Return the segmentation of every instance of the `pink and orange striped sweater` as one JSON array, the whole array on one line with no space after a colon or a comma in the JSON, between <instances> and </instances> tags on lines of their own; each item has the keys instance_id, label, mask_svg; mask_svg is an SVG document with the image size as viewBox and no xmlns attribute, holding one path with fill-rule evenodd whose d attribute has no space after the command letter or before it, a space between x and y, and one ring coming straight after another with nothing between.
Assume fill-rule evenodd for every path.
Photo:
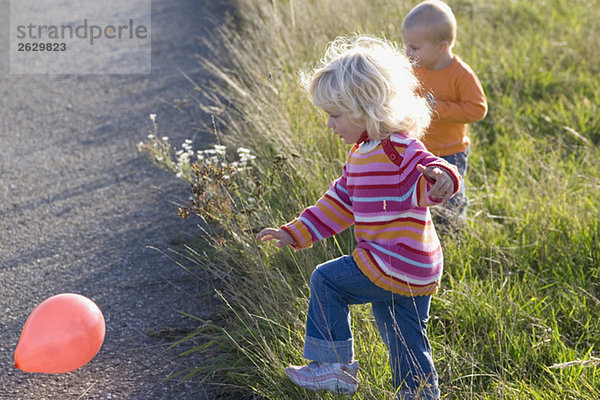
<instances>
[{"instance_id":1,"label":"pink and orange striped sweater","mask_svg":"<svg viewBox=\"0 0 600 400\"><path fill-rule=\"evenodd\" d=\"M452 176L455 184L454 193L458 190L461 178L455 167L444 160L431 154L419 140L400 134L393 134L390 140L401 159L397 166L385 152L381 141L369 141L354 145L343 168L343 174L331 184L330 188L316 204L305 209L297 219L281 227L295 239L295 249L309 248L314 242L334 235L353 225L357 246L352 255L362 272L377 285L387 290L407 296L430 295L437 291L443 268L443 258L441 246L432 222L429 207L440 203L439 199L429 198L428 191L434 182L417 170L416 165L437 166L446 171Z\"/></svg>"}]
</instances>

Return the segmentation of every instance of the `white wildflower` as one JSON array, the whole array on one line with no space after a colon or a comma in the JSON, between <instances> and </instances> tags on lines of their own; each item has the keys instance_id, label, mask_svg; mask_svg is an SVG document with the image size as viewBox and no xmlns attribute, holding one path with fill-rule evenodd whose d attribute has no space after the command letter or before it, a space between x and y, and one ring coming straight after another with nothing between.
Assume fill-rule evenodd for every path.
<instances>
[{"instance_id":1,"label":"white wildflower","mask_svg":"<svg viewBox=\"0 0 600 400\"><path fill-rule=\"evenodd\" d=\"M162 139L164 141L168 141L169 140L168 136L163 136Z\"/></svg>"},{"instance_id":2,"label":"white wildflower","mask_svg":"<svg viewBox=\"0 0 600 400\"><path fill-rule=\"evenodd\" d=\"M254 156L246 154L241 154L240 159L240 164L241 168L246 168L246 165L247 167L249 161L253 160L257 157L255 156Z\"/></svg>"},{"instance_id":3,"label":"white wildflower","mask_svg":"<svg viewBox=\"0 0 600 400\"><path fill-rule=\"evenodd\" d=\"M152 134L148 134L147 138L151 140L155 138L156 137Z\"/></svg>"},{"instance_id":4,"label":"white wildflower","mask_svg":"<svg viewBox=\"0 0 600 400\"><path fill-rule=\"evenodd\" d=\"M181 164L182 164L189 161L190 159L188 153L181 153L183 154L179 154L178 158L178 162Z\"/></svg>"},{"instance_id":5,"label":"white wildflower","mask_svg":"<svg viewBox=\"0 0 600 400\"><path fill-rule=\"evenodd\" d=\"M219 145L215 145L214 147L214 151L218 154L224 156L226 152L226 147L224 146Z\"/></svg>"},{"instance_id":6,"label":"white wildflower","mask_svg":"<svg viewBox=\"0 0 600 400\"><path fill-rule=\"evenodd\" d=\"M240 159L240 163L245 166L249 161L256 159L256 156L251 154L249 150L247 149L242 148L238 149L238 154Z\"/></svg>"},{"instance_id":7,"label":"white wildflower","mask_svg":"<svg viewBox=\"0 0 600 400\"><path fill-rule=\"evenodd\" d=\"M149 115L150 118L153 123L155 123L156 115L157 114L153 114L153 113Z\"/></svg>"}]
</instances>

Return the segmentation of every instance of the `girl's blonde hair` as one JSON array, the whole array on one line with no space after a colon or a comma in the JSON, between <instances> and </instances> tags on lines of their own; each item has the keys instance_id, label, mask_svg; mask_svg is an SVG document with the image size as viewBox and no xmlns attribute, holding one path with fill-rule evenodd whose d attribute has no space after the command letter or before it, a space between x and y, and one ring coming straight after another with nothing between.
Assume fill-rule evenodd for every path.
<instances>
[{"instance_id":1,"label":"girl's blonde hair","mask_svg":"<svg viewBox=\"0 0 600 400\"><path fill-rule=\"evenodd\" d=\"M301 75L301 80L315 105L329 113L348 112L350 117L354 122L365 125L370 139L377 140L387 139L392 133L403 132L411 136L421 138L430 122L430 109L426 100L417 94L420 83L413 72L411 63L395 43L368 35L357 35L352 37L339 37L329 44L325 56L321 59L320 64L312 73Z\"/></svg>"}]
</instances>

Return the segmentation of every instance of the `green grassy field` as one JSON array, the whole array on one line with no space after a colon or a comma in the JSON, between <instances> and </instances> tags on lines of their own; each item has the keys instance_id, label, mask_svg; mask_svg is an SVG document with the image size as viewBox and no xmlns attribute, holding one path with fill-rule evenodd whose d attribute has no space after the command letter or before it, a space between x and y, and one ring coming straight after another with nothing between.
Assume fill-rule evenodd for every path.
<instances>
[{"instance_id":1,"label":"green grassy field","mask_svg":"<svg viewBox=\"0 0 600 400\"><path fill-rule=\"evenodd\" d=\"M600 1L450 0L459 24L456 52L478 73L489 101L489 116L470 127L473 142L467 185L471 202L466 226L460 227L459 235L442 234L446 267L440 292L434 296L429 331L444 399L600 399L600 284L600 148ZM327 42L342 34L371 33L399 41L402 16L417 3L381 0L296 1L235 0L239 16L224 34L220 59L202 60L218 80L213 88L199 88L195 112L214 114L218 139L227 149L204 153L200 162L192 151L185 158L159 137L169 127L158 127L154 137L139 146L161 167L172 170L193 184L193 203L179 211L207 222L197 241L186 246L187 266L210 272L223 303L223 318L220 322L199 321L200 329L194 335L206 343L194 350L210 353L214 362L182 374L204 373L225 392L248 398L289 399L336 398L326 393L311 393L295 387L282 375L288 363L302 363L304 323L308 299L308 278L315 265L353 250L353 238L350 230L299 253L254 241L255 232L265 226L277 226L295 217L304 207L313 204L340 172L349 148L327 130L325 117L310 102L297 83L298 71L310 68L322 55ZM389 399L393 396L385 348L379 337L368 307L354 307L352 318L361 368L358 399ZM246 147L256 158L239 163L234 149ZM205 162L211 156L221 157L220 165ZM194 171L189 165L196 160L200 164Z\"/></svg>"}]
</instances>

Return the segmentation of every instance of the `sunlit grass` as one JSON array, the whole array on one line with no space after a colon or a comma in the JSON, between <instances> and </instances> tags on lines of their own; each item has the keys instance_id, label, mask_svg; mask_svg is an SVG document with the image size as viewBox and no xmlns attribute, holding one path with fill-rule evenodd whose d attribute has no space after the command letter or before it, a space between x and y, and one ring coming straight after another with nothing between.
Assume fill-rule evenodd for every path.
<instances>
[{"instance_id":1,"label":"sunlit grass","mask_svg":"<svg viewBox=\"0 0 600 400\"><path fill-rule=\"evenodd\" d=\"M600 235L598 221L600 214L600 24L600 1L450 1L460 25L456 52L477 71L489 100L489 117L471 127L473 143L467 180L470 203L467 223L458 234L442 234L446 267L440 292L434 296L429 330L444 399L599 399L600 377L596 368L600 338ZM187 210L210 222L187 249L190 265L210 272L224 306L224 320L203 324L198 334L210 337L210 346L196 349L214 355L213 362L196 370L241 396L275 399L336 398L326 393L309 393L290 384L281 373L289 363L301 363L309 277L314 265L353 250L353 237L348 231L300 253L254 242L256 230L288 221L319 197L338 174L349 149L328 131L324 117L308 100L297 83L298 70L307 68L320 58L327 42L338 35L361 31L399 40L401 18L415 4L387 0L291 1L237 0L238 17L231 29L224 32L215 57L202 61L215 74L216 86L198 91L197 112L213 114L220 143L226 147L229 167L236 158L236 147L248 148L256 157L248 168L234 175L201 173L199 177L190 166L199 147L190 143L190 160L183 161L158 132L141 147L160 165L194 185L215 187L214 203L198 202ZM388 399L393 396L385 347L380 340L368 306L352 309L361 382L356 399ZM192 191L196 200L206 191Z\"/></svg>"}]
</instances>

